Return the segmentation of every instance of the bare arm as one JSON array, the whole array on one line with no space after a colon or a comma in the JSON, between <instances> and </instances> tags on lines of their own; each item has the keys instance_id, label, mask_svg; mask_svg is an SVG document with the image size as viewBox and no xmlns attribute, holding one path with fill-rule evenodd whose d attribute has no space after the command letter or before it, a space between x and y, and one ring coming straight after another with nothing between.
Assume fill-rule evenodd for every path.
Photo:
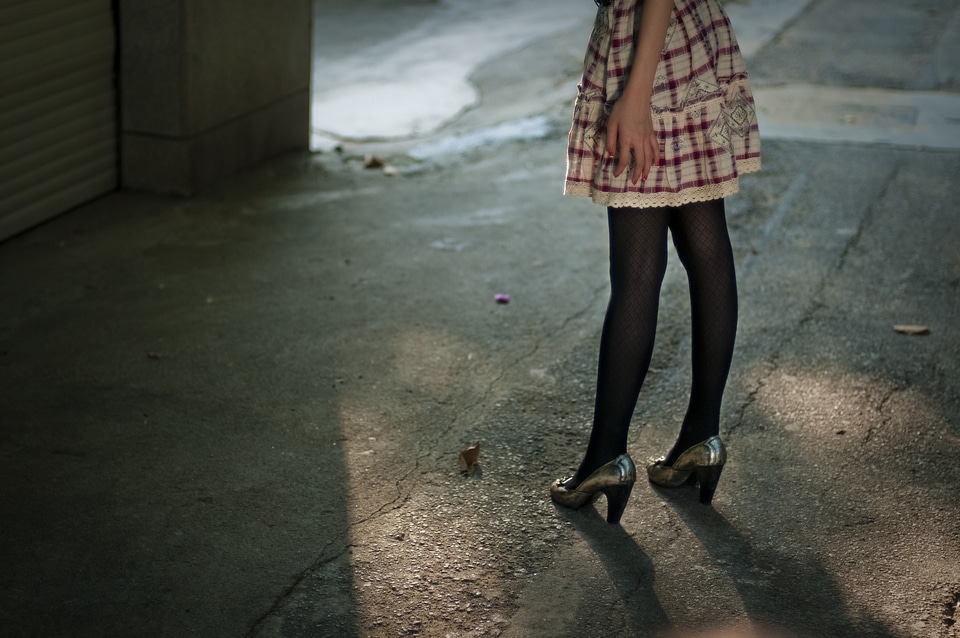
<instances>
[{"instance_id":1,"label":"bare arm","mask_svg":"<svg viewBox=\"0 0 960 638\"><path fill-rule=\"evenodd\" d=\"M659 161L659 145L653 127L650 108L654 77L661 54L674 5L673 0L643 0L640 30L636 44L632 69L622 94L613 107L607 125L607 150L611 157L619 154L614 176L619 176L627 167L632 155L636 163L632 177L633 183L646 178L651 167Z\"/></svg>"}]
</instances>

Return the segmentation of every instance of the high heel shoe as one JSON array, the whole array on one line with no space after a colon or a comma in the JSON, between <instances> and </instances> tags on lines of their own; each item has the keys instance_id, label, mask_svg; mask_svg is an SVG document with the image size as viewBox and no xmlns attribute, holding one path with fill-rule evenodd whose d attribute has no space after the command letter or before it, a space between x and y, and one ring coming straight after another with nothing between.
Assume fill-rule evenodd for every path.
<instances>
[{"instance_id":1,"label":"high heel shoe","mask_svg":"<svg viewBox=\"0 0 960 638\"><path fill-rule=\"evenodd\" d=\"M560 505L574 509L578 509L589 502L596 500L601 492L606 495L608 508L607 515L607 522L613 524L619 523L636 479L636 468L630 456L624 453L612 461L600 467L574 489L568 489L564 486L572 477L557 479L550 487L551 498Z\"/></svg>"},{"instance_id":2,"label":"high heel shoe","mask_svg":"<svg viewBox=\"0 0 960 638\"><path fill-rule=\"evenodd\" d=\"M699 501L710 505L727 458L726 450L719 436L712 436L706 440L685 450L671 466L664 465L664 458L653 460L647 467L648 478L652 483L664 487L676 487L686 484L699 484L700 488Z\"/></svg>"}]
</instances>

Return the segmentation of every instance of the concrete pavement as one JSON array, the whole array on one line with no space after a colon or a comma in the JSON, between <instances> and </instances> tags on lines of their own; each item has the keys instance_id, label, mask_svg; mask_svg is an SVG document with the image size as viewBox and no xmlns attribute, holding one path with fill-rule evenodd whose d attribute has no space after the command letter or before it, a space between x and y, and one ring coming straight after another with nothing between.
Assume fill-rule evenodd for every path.
<instances>
[{"instance_id":1,"label":"concrete pavement","mask_svg":"<svg viewBox=\"0 0 960 638\"><path fill-rule=\"evenodd\" d=\"M185 202L119 192L0 245L0 520L0 634L7 636L651 636L661 629L773 628L797 637L953 638L960 615L960 463L960 326L960 234L956 222L960 150L862 142L765 139L763 172L750 176L727 205L741 284L741 325L721 430L731 455L712 510L699 505L691 491L661 491L639 482L619 528L607 526L593 509L571 513L549 503L547 484L576 465L589 429L597 341L607 293L604 211L589 203L559 197L568 103L550 98L533 112L490 98L429 139L344 145L342 151L283 157ZM873 13L876 2L813 1L748 60L761 88L777 82L879 88L956 95L938 52L955 50L956 3L932 0ZM637 460L663 452L672 441L687 398L689 322L684 274L673 258L664 286L657 349L631 432L630 451ZM587 31L573 29L488 61L471 76L482 97L523 95L515 69L534 69L550 80L526 87L540 98L570 84ZM419 145L533 115L551 123L539 138L468 144L417 161L407 153ZM476 440L482 443L479 472L464 478L457 467L457 452ZM399 174L362 168L368 153L379 153ZM930 334L910 337L893 329L898 324L925 325ZM840 58L859 44L869 56ZM872 31L858 28L863 15L872 15ZM494 303L496 293L510 293L511 304Z\"/></svg>"}]
</instances>

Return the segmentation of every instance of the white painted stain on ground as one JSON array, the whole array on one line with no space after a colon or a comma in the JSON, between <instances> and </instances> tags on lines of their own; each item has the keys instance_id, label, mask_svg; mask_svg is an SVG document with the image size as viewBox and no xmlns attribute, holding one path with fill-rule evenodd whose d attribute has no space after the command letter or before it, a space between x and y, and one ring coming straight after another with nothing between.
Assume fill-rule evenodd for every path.
<instances>
[{"instance_id":1,"label":"white painted stain on ground","mask_svg":"<svg viewBox=\"0 0 960 638\"><path fill-rule=\"evenodd\" d=\"M416 147L408 154L412 157L423 160L446 155L459 154L485 146L493 145L513 140L533 140L543 138L550 134L553 129L551 119L545 116L540 115L504 123L463 135L448 137Z\"/></svg>"},{"instance_id":2,"label":"white painted stain on ground","mask_svg":"<svg viewBox=\"0 0 960 638\"><path fill-rule=\"evenodd\" d=\"M314 61L326 69L322 85L314 89L312 112L313 131L348 140L391 139L430 134L477 102L477 92L468 79L472 72L485 62L547 36L591 21L596 7L584 0L551 0L549 10L545 11L542 0L445 0L442 12L416 29L364 49L360 53L343 58Z\"/></svg>"},{"instance_id":3,"label":"white painted stain on ground","mask_svg":"<svg viewBox=\"0 0 960 638\"><path fill-rule=\"evenodd\" d=\"M927 148L960 149L960 95L944 92L918 92L792 84L780 86L754 86L761 137L765 139L786 139L883 144ZM724 4L736 33L742 51L747 58L756 54L810 4L810 0L735 0Z\"/></svg>"},{"instance_id":4,"label":"white painted stain on ground","mask_svg":"<svg viewBox=\"0 0 960 638\"><path fill-rule=\"evenodd\" d=\"M960 149L960 94L942 92L902 91L804 85L790 85L779 87L765 87L754 89L761 137L788 139L849 142L946 149Z\"/></svg>"}]
</instances>

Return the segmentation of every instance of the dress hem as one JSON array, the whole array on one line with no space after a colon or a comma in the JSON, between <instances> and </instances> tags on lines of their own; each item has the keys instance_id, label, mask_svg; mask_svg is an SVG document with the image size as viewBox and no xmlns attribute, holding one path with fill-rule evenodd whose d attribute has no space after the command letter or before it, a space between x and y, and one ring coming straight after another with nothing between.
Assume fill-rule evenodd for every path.
<instances>
[{"instance_id":1,"label":"dress hem","mask_svg":"<svg viewBox=\"0 0 960 638\"><path fill-rule=\"evenodd\" d=\"M628 207L637 208L676 207L691 203L710 201L723 198L736 193L739 189L739 178L735 177L719 183L686 188L676 192L665 192L645 193L636 191L620 192L612 192L599 190L591 183L566 180L563 192L564 196L589 197L596 204L615 208ZM759 157L737 161L738 175L760 171L761 161Z\"/></svg>"}]
</instances>

